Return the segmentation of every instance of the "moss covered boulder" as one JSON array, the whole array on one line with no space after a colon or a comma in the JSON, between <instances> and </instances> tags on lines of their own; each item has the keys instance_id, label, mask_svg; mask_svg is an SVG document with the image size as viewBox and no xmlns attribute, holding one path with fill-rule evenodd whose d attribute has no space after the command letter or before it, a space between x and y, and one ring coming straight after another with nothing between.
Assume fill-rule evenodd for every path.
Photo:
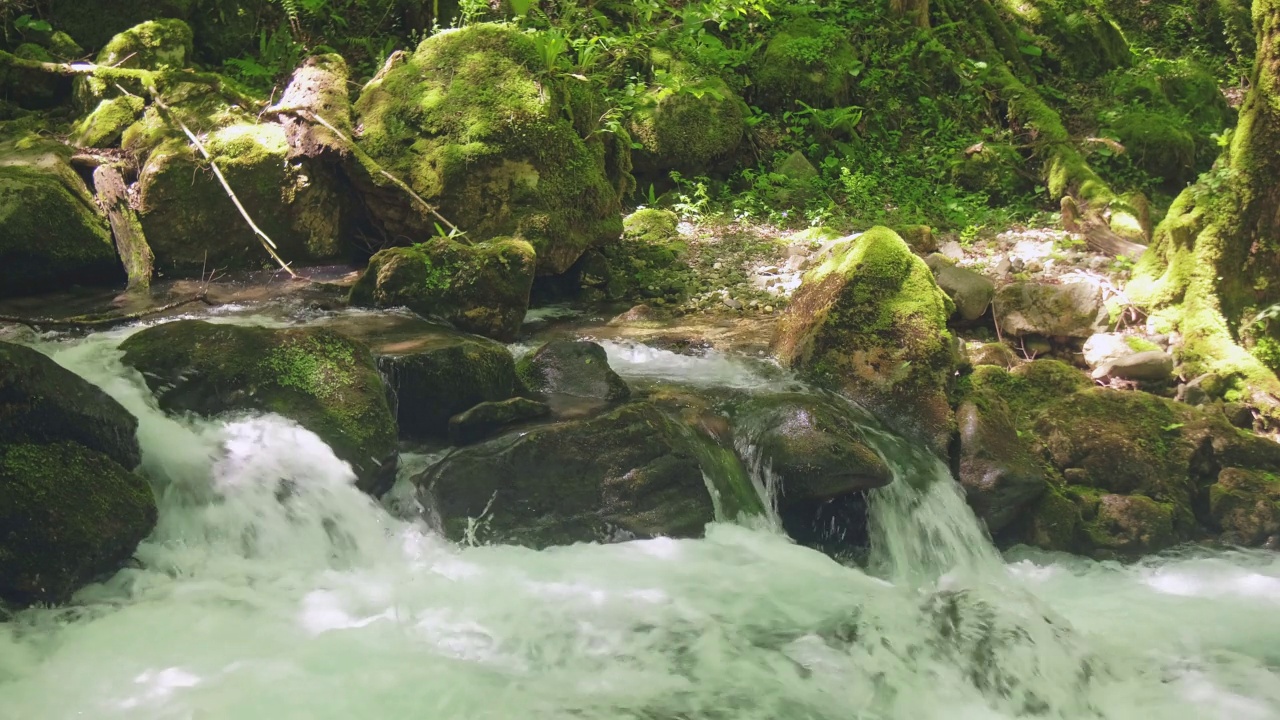
<instances>
[{"instance_id":1,"label":"moss covered boulder","mask_svg":"<svg viewBox=\"0 0 1280 720\"><path fill-rule=\"evenodd\" d=\"M73 128L71 140L76 146L86 148L108 148L116 145L124 132L135 121L145 108L145 103L141 98L132 95L102 100L93 111L77 122Z\"/></svg>"},{"instance_id":2,"label":"moss covered boulder","mask_svg":"<svg viewBox=\"0 0 1280 720\"><path fill-rule=\"evenodd\" d=\"M66 78L42 71L8 66L0 66L0 89L5 99L11 101L18 107L31 110L43 110L53 108L64 101L71 89L71 82ZM20 59L41 62L53 62L57 60L44 47L30 42L20 44L11 50L12 54Z\"/></svg>"},{"instance_id":3,"label":"moss covered boulder","mask_svg":"<svg viewBox=\"0 0 1280 720\"><path fill-rule=\"evenodd\" d=\"M773 349L783 364L803 371L839 388L883 416L896 429L924 439L937 451L948 446L952 426L948 390L959 359L954 338L945 324L955 305L936 284L932 272L892 230L880 226L834 247L825 262L807 272L779 323Z\"/></svg>"},{"instance_id":4,"label":"moss covered boulder","mask_svg":"<svg viewBox=\"0 0 1280 720\"><path fill-rule=\"evenodd\" d=\"M464 445L473 443L495 434L502 429L508 426L545 417L552 413L549 404L521 397L515 397L501 401L480 403L469 409L450 418L448 426L449 441L456 445Z\"/></svg>"},{"instance_id":5,"label":"moss covered boulder","mask_svg":"<svg viewBox=\"0 0 1280 720\"><path fill-rule=\"evenodd\" d=\"M993 203L1007 203L1030 194L1034 187L1033 174L1026 167L1025 159L1015 147L1006 143L980 143L968 149L952 163L951 178L953 183L969 191L985 193Z\"/></svg>"},{"instance_id":6,"label":"moss covered boulder","mask_svg":"<svg viewBox=\"0 0 1280 720\"><path fill-rule=\"evenodd\" d=\"M671 170L688 175L704 174L727 161L731 161L745 134L745 117L749 108L720 77L699 74L688 65L665 53L654 51L655 72L660 73L658 84L641 98L628 123L628 128L633 140L641 146L632 154L635 173L664 179Z\"/></svg>"},{"instance_id":7,"label":"moss covered boulder","mask_svg":"<svg viewBox=\"0 0 1280 720\"><path fill-rule=\"evenodd\" d=\"M272 412L291 419L324 440L339 457L353 466L360 489L378 496L392 485L397 463L397 430L386 392L370 351L361 343L324 329L276 329L183 320L151 327L132 336L121 344L124 363L140 371L166 412L191 412L208 416L237 411Z\"/></svg>"},{"instance_id":8,"label":"moss covered boulder","mask_svg":"<svg viewBox=\"0 0 1280 720\"><path fill-rule=\"evenodd\" d=\"M629 386L609 365L607 355L603 347L596 343L588 341L555 340L547 343L521 359L516 366L517 375L525 388L534 393L550 395L562 395L613 402L628 399L631 393Z\"/></svg>"},{"instance_id":9,"label":"moss covered boulder","mask_svg":"<svg viewBox=\"0 0 1280 720\"><path fill-rule=\"evenodd\" d=\"M734 411L733 425L735 434L760 453L759 459L768 465L779 481L779 505L815 500L823 500L888 485L893 479L892 472L883 459L868 443L863 434L869 423L844 401L827 399L807 394L788 393L755 397Z\"/></svg>"},{"instance_id":10,"label":"moss covered boulder","mask_svg":"<svg viewBox=\"0 0 1280 720\"><path fill-rule=\"evenodd\" d=\"M624 229L622 238L584 256L577 266L579 283L584 287L600 291L611 301L627 301L660 300L666 303L676 303L687 297L694 274L686 261L687 247L677 230L678 218L672 211L643 207L624 218Z\"/></svg>"},{"instance_id":11,"label":"moss covered boulder","mask_svg":"<svg viewBox=\"0 0 1280 720\"><path fill-rule=\"evenodd\" d=\"M452 539L515 543L537 547L585 542L605 542L652 536L699 537L707 523L716 519L716 508L736 497L755 498L745 471L732 454L720 450L711 440L649 403L630 403L593 419L550 425L511 434L458 450L414 480L443 520L445 534Z\"/></svg>"},{"instance_id":12,"label":"moss covered boulder","mask_svg":"<svg viewBox=\"0 0 1280 720\"><path fill-rule=\"evenodd\" d=\"M802 17L782 25L764 48L752 73L755 89L753 102L767 109L789 109L799 102L822 109L851 105L854 76L852 72L860 67L860 59L841 26Z\"/></svg>"},{"instance_id":13,"label":"moss covered boulder","mask_svg":"<svg viewBox=\"0 0 1280 720\"><path fill-rule=\"evenodd\" d=\"M1135 109L1120 114L1107 128L1123 145L1126 153L1136 167L1171 186L1181 187L1197 177L1197 140L1183 118L1166 113Z\"/></svg>"},{"instance_id":14,"label":"moss covered boulder","mask_svg":"<svg viewBox=\"0 0 1280 720\"><path fill-rule=\"evenodd\" d=\"M449 435L451 418L480 404L512 398L517 385L514 359L505 347L489 340L441 328L437 331L420 337L405 352L392 352L379 356L378 363L396 398L395 408L401 436L413 439L443 438Z\"/></svg>"},{"instance_id":15,"label":"moss covered boulder","mask_svg":"<svg viewBox=\"0 0 1280 720\"><path fill-rule=\"evenodd\" d=\"M537 252L538 271L543 274L562 274L591 246L615 239L620 233L619 187L607 177L607 144L598 135L584 139L569 114L591 104L576 96L589 91L576 86L569 92L543 70L546 64L533 37L512 26L482 23L435 34L423 42L413 54L391 63L366 86L355 106L360 145L373 158L410 184L416 192L475 240L499 236L518 236L531 242ZM364 201L389 235L421 241L435 234L436 219L407 200L399 188L364 187Z\"/></svg>"},{"instance_id":16,"label":"moss covered boulder","mask_svg":"<svg viewBox=\"0 0 1280 720\"><path fill-rule=\"evenodd\" d=\"M477 245L465 245L456 241L441 238L414 246L386 249L374 255L364 273L350 292L352 305L376 307L406 307L424 316L443 319L466 331L501 340L514 340L526 313L535 274L536 257L533 248L525 241L499 237Z\"/></svg>"},{"instance_id":17,"label":"moss covered boulder","mask_svg":"<svg viewBox=\"0 0 1280 720\"><path fill-rule=\"evenodd\" d=\"M42 444L18 442L0 444L0 600L23 606L38 603L62 603L82 586L116 571L133 555L138 543L152 531L157 517L156 502L147 481L106 455L74 442L64 441Z\"/></svg>"},{"instance_id":18,"label":"moss covered boulder","mask_svg":"<svg viewBox=\"0 0 1280 720\"><path fill-rule=\"evenodd\" d=\"M279 255L291 264L339 259L351 253L342 236L348 201L331 168L305 159L290 160L285 131L281 125L244 120L213 131L204 144L254 222L276 243ZM264 268L274 263L210 169L208 162L180 135L167 128L165 138L149 155L139 174L139 215L146 237L154 252L157 271L190 276L210 267Z\"/></svg>"},{"instance_id":19,"label":"moss covered boulder","mask_svg":"<svg viewBox=\"0 0 1280 720\"><path fill-rule=\"evenodd\" d=\"M1224 540L1246 546L1259 546L1280 536L1280 473L1264 471L1250 471L1237 468L1226 468L1220 472L1216 483L1210 489L1210 513L1213 520L1222 531Z\"/></svg>"},{"instance_id":20,"label":"moss covered boulder","mask_svg":"<svg viewBox=\"0 0 1280 720\"><path fill-rule=\"evenodd\" d=\"M70 149L58 143L44 140L31 134L0 140L0 296L29 294L64 289L67 285L108 283L123 280L123 270L115 250L107 221L97 208L84 182L70 166Z\"/></svg>"},{"instance_id":21,"label":"moss covered boulder","mask_svg":"<svg viewBox=\"0 0 1280 720\"><path fill-rule=\"evenodd\" d=\"M1042 463L1016 429L1008 405L997 394L984 392L961 403L957 410L957 422L959 430L959 462L957 470L958 479L965 490L967 501L992 534L996 535L1010 525L1027 505L1035 501L1047 488L1047 479Z\"/></svg>"},{"instance_id":22,"label":"moss covered boulder","mask_svg":"<svg viewBox=\"0 0 1280 720\"><path fill-rule=\"evenodd\" d=\"M116 34L101 49L96 58L97 65L131 69L179 69L185 67L193 60L193 35L190 27L182 20L170 18L148 20ZM122 95L121 88L135 95L145 95L146 91L139 81L110 79L91 76L77 77L75 93L78 104L85 109L91 108L102 99Z\"/></svg>"},{"instance_id":23,"label":"moss covered boulder","mask_svg":"<svg viewBox=\"0 0 1280 720\"><path fill-rule=\"evenodd\" d=\"M1104 328L1107 317L1104 311L1101 288L1091 283L1074 282L1065 284L1015 283L1001 287L993 299L993 308L997 325L1005 335L1019 337L1034 335L1050 338L1084 340Z\"/></svg>"}]
</instances>

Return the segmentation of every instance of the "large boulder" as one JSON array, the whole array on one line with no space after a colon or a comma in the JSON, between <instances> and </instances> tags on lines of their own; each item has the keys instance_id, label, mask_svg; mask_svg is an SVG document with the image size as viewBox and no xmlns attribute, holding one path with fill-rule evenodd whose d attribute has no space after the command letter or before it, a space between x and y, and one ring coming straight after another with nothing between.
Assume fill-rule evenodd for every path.
<instances>
[{"instance_id":1,"label":"large boulder","mask_svg":"<svg viewBox=\"0 0 1280 720\"><path fill-rule=\"evenodd\" d=\"M664 73L664 81L641 97L629 121L628 129L634 141L641 145L632 156L635 172L664 178L672 170L688 175L705 174L718 164L731 161L745 134L746 105L721 78L698 74L687 64L674 59L664 52L654 51L654 67Z\"/></svg>"},{"instance_id":2,"label":"large boulder","mask_svg":"<svg viewBox=\"0 0 1280 720\"><path fill-rule=\"evenodd\" d=\"M586 254L577 266L579 281L584 287L598 289L607 299L615 301L634 301L659 299L667 303L676 303L688 296L693 274L685 258L687 247L677 231L679 218L671 211L644 207L623 218L623 238Z\"/></svg>"},{"instance_id":3,"label":"large boulder","mask_svg":"<svg viewBox=\"0 0 1280 720\"><path fill-rule=\"evenodd\" d=\"M444 438L450 436L450 419L479 404L510 399L517 386L514 360L506 348L495 342L441 328L430 334L425 334L403 351L389 352L378 356L378 364L386 377L396 399L396 413L401 436L412 439Z\"/></svg>"},{"instance_id":4,"label":"large boulder","mask_svg":"<svg viewBox=\"0 0 1280 720\"><path fill-rule=\"evenodd\" d=\"M545 417L551 413L551 407L545 403L521 397L514 397L506 400L483 402L450 418L448 425L449 441L455 445L466 445L494 435L505 427Z\"/></svg>"},{"instance_id":5,"label":"large boulder","mask_svg":"<svg viewBox=\"0 0 1280 720\"><path fill-rule=\"evenodd\" d=\"M1222 531L1224 540L1246 546L1258 546L1280 535L1280 476L1273 472L1243 470L1238 468L1226 468L1220 472L1216 484L1210 488L1210 513L1213 520Z\"/></svg>"},{"instance_id":6,"label":"large boulder","mask_svg":"<svg viewBox=\"0 0 1280 720\"><path fill-rule=\"evenodd\" d=\"M33 349L0 342L0 600L21 605L64 602L78 587L119 569L156 523L156 501L146 481L132 471L140 462L136 419L104 392Z\"/></svg>"},{"instance_id":7,"label":"large boulder","mask_svg":"<svg viewBox=\"0 0 1280 720\"><path fill-rule=\"evenodd\" d=\"M1105 318L1101 288L1090 283L1076 282L1058 285L1031 283L1014 283L1001 288L995 296L993 303L996 322L1003 334L1017 337L1036 335L1054 338L1085 339L1095 334L1104 323Z\"/></svg>"},{"instance_id":8,"label":"large boulder","mask_svg":"<svg viewBox=\"0 0 1280 720\"><path fill-rule=\"evenodd\" d=\"M157 70L163 68L180 69L191 63L193 52L193 34L191 29L182 19L164 18L142 22L117 34L101 48L95 61L99 65L116 68ZM75 92L77 103L84 109L91 108L102 99L126 94L145 95L147 91L138 80L99 77L88 75L77 78Z\"/></svg>"},{"instance_id":9,"label":"large boulder","mask_svg":"<svg viewBox=\"0 0 1280 720\"><path fill-rule=\"evenodd\" d=\"M244 119L214 130L203 143L250 217L275 242L279 256L289 263L319 262L338 259L350 254L342 238L348 200L331 168L306 159L292 160L283 126ZM149 154L138 176L139 220L154 254L156 270L176 274L196 274L214 267L260 268L272 265L271 258L203 158L184 137L155 119L145 116L140 128L159 125L163 140Z\"/></svg>"},{"instance_id":10,"label":"large boulder","mask_svg":"<svg viewBox=\"0 0 1280 720\"><path fill-rule=\"evenodd\" d=\"M351 290L350 303L360 306L387 307L404 306L423 316L442 319L465 331L505 341L514 340L528 307L535 273L535 252L526 241L499 238L476 245L465 245L449 239L440 238L420 245L386 249L374 255L364 273Z\"/></svg>"},{"instance_id":11,"label":"large boulder","mask_svg":"<svg viewBox=\"0 0 1280 720\"><path fill-rule=\"evenodd\" d=\"M847 38L845 29L839 23L823 23L807 17L783 24L768 42L752 75L755 88L753 102L767 109L790 109L797 101L821 109L843 107L851 104L854 84L854 72L860 63L856 50Z\"/></svg>"},{"instance_id":12,"label":"large boulder","mask_svg":"<svg viewBox=\"0 0 1280 720\"><path fill-rule=\"evenodd\" d=\"M0 141L0 237L0 296L17 295L51 291L78 283L108 283L123 279L123 271L115 250L107 221L97 208L84 182L69 165L71 150L60 143L43 140L31 134Z\"/></svg>"},{"instance_id":13,"label":"large boulder","mask_svg":"<svg viewBox=\"0 0 1280 720\"><path fill-rule=\"evenodd\" d=\"M450 539L514 543L537 547L654 536L692 537L701 535L705 525L717 518L717 504L729 518L749 506L760 508L745 472L733 455L651 403L630 403L597 418L544 426L504 436L458 450L415 479L426 506L436 510ZM710 478L717 494L714 499L704 475Z\"/></svg>"},{"instance_id":14,"label":"large boulder","mask_svg":"<svg viewBox=\"0 0 1280 720\"><path fill-rule=\"evenodd\" d=\"M894 480L892 471L863 435L867 421L845 403L808 394L787 393L756 397L743 404L734 414L734 429L760 456L779 480L779 504L826 499L885 486Z\"/></svg>"},{"instance_id":15,"label":"large boulder","mask_svg":"<svg viewBox=\"0 0 1280 720\"><path fill-rule=\"evenodd\" d=\"M965 490L968 503L994 536L1014 522L1020 512L1043 493L1048 485L1043 465L1016 429L1007 403L994 393L981 393L959 405L957 412L957 422L959 429L959 453L958 478Z\"/></svg>"},{"instance_id":16,"label":"large boulder","mask_svg":"<svg viewBox=\"0 0 1280 720\"><path fill-rule=\"evenodd\" d=\"M101 390L37 351L23 346L0 342L0 442L40 444L71 441L103 455L127 469L136 468L140 462L140 451L136 436L137 420L117 402Z\"/></svg>"},{"instance_id":17,"label":"large boulder","mask_svg":"<svg viewBox=\"0 0 1280 720\"><path fill-rule=\"evenodd\" d=\"M524 386L531 392L548 395L565 395L573 397L609 401L620 401L630 397L630 387L609 365L606 351L597 342L558 340L546 343L535 351L521 358L516 367L517 375Z\"/></svg>"},{"instance_id":18,"label":"large boulder","mask_svg":"<svg viewBox=\"0 0 1280 720\"><path fill-rule=\"evenodd\" d=\"M384 387L370 351L364 344L324 329L299 328L281 329L181 320L145 329L121 343L124 363L140 371L165 412L191 412L208 416L236 411L272 412L292 419L324 440L338 456L353 467L359 488L378 496L394 483L397 460L397 430Z\"/></svg>"},{"instance_id":19,"label":"large boulder","mask_svg":"<svg viewBox=\"0 0 1280 720\"><path fill-rule=\"evenodd\" d=\"M773 348L782 364L807 372L869 406L897 430L921 437L939 452L948 445L952 426L948 389L959 359L955 341L946 324L955 305L937 285L931 271L893 231L879 226L854 239L836 245L823 263L807 272L780 321Z\"/></svg>"},{"instance_id":20,"label":"large boulder","mask_svg":"<svg viewBox=\"0 0 1280 720\"><path fill-rule=\"evenodd\" d=\"M411 185L414 191L475 240L512 235L527 239L536 249L539 274L562 274L591 246L615 239L620 233L619 190L606 174L607 148L603 137L580 132L570 117L593 108L589 89L571 78L567 89L548 76L536 39L513 26L481 23L432 35L411 55L397 55L365 88L355 106L361 146L375 160ZM364 200L389 236L423 240L435 234L436 218L406 200L400 188L363 187Z\"/></svg>"},{"instance_id":21,"label":"large boulder","mask_svg":"<svg viewBox=\"0 0 1280 720\"><path fill-rule=\"evenodd\" d=\"M931 267L938 285L954 302L957 317L966 322L976 321L984 315L990 306L995 293L995 285L993 281L978 272L958 267L934 255L925 261Z\"/></svg>"}]
</instances>

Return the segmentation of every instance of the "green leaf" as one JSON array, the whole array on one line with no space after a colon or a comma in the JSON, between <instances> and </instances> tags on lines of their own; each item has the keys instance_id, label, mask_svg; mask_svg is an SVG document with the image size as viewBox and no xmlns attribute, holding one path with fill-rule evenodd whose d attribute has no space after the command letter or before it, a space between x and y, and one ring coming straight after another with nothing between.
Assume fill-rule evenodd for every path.
<instances>
[{"instance_id":1,"label":"green leaf","mask_svg":"<svg viewBox=\"0 0 1280 720\"><path fill-rule=\"evenodd\" d=\"M1033 45L1026 45L1019 48L1019 49L1023 54L1034 57L1039 57L1043 55L1043 50L1037 46Z\"/></svg>"}]
</instances>

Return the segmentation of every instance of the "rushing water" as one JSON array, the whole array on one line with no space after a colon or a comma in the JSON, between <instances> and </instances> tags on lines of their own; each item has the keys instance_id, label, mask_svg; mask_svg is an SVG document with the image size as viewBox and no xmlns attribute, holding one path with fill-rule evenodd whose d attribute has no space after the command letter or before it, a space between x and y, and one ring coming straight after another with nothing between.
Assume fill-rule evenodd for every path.
<instances>
[{"instance_id":1,"label":"rushing water","mask_svg":"<svg viewBox=\"0 0 1280 720\"><path fill-rule=\"evenodd\" d=\"M872 499L872 572L850 569L767 530L714 524L702 540L653 540L546 550L456 546L414 523L399 521L352 487L353 475L314 435L277 416L247 416L214 421L169 418L160 413L138 377L120 367L116 346L127 330L42 348L59 362L103 387L139 417L144 466L160 497L160 525L138 551L138 565L82 592L72 608L24 611L0 627L0 719L236 720L325 718L751 720L775 719L1198 718L1233 720L1280 718L1280 556L1261 552L1186 553L1129 566L1025 553L1002 559L991 547L940 464L882 438L900 478ZM675 377L751 388L775 386L777 376L726 356L695 360L632 346L610 346L611 361L629 377Z\"/></svg>"}]
</instances>

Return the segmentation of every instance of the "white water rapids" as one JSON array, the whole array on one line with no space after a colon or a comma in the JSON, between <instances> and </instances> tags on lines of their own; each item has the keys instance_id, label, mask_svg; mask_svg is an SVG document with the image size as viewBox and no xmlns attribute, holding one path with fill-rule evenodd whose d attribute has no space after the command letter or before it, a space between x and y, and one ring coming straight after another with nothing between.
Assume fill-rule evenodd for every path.
<instances>
[{"instance_id":1,"label":"white water rapids","mask_svg":"<svg viewBox=\"0 0 1280 720\"><path fill-rule=\"evenodd\" d=\"M353 475L314 435L279 417L252 416L216 421L164 417L137 376L121 368L115 348L128 330L42 347L62 364L104 388L138 417L145 473L158 490L160 525L138 549L136 566L82 592L70 608L27 610L0 624L0 719L202 720L317 719L971 720L1014 717L1245 720L1280 718L1280 556L1263 552L1188 552L1129 566L1028 553L1003 559L990 546L952 483L914 462L899 466L904 477L872 500L875 576L842 565L766 530L714 524L702 540L648 540L608 546L583 545L537 552L514 547L461 547L390 515L352 486ZM630 377L710 377L743 389L769 384L748 365L717 355L705 363L659 351L610 345L613 365Z\"/></svg>"}]
</instances>

